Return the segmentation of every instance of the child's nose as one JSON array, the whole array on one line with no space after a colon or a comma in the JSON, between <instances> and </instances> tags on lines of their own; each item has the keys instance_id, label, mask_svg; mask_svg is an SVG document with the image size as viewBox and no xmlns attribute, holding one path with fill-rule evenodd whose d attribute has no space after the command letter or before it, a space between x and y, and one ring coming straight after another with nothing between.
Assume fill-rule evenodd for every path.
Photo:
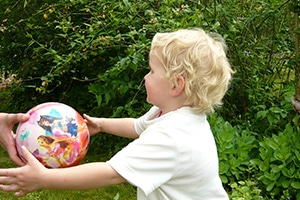
<instances>
[{"instance_id":1,"label":"child's nose","mask_svg":"<svg viewBox=\"0 0 300 200\"><path fill-rule=\"evenodd\" d=\"M148 73L144 76L144 81L146 79L150 72Z\"/></svg>"}]
</instances>

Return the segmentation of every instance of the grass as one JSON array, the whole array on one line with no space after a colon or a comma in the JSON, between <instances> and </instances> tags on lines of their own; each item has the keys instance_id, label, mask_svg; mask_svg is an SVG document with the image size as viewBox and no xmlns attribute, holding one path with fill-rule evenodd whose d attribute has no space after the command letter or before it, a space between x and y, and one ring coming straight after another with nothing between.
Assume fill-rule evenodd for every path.
<instances>
[{"instance_id":1,"label":"grass","mask_svg":"<svg viewBox=\"0 0 300 200\"><path fill-rule=\"evenodd\" d=\"M106 187L99 189L84 191L79 191L57 190L43 190L34 192L26 195L26 196L19 198L15 197L13 193L11 193L0 191L0 200L54 200L52 199L59 200L79 200L83 199L96 200L136 200L136 189L132 186L127 183L119 185ZM0 147L0 168L15 167L14 163L10 160L6 152ZM105 156L93 155L89 152L83 162L93 162L102 161L106 160Z\"/></svg>"}]
</instances>

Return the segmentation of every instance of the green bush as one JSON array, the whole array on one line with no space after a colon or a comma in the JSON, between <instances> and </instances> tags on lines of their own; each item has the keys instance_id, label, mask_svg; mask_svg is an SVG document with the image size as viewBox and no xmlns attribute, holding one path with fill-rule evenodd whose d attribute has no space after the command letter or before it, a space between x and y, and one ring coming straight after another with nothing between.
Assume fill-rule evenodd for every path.
<instances>
[{"instance_id":1,"label":"green bush","mask_svg":"<svg viewBox=\"0 0 300 200\"><path fill-rule=\"evenodd\" d=\"M218 1L209 2L163 1L111 1L61 0L57 1L51 0L40 2L24 0L16 2L4 1L0 3L3 20L1 26L0 64L2 71L15 72L21 80L25 95L32 98L32 106L43 101L61 101L75 107L80 111L105 116L115 116L120 113L124 115L130 114L136 116L146 110L147 106L143 104L145 97L144 89L140 86L148 67L148 56L151 39L156 32L169 31L176 29L196 26L222 34L225 38L229 47L228 55L236 73L231 89L225 99L224 109L220 111L224 118L234 124L257 124L253 120L253 114L258 112L262 104L268 108L283 98L282 85L287 84L293 84L292 76L294 68L293 33L289 22L294 20L287 3L276 0L269 2L261 1L231 1L222 4Z\"/></svg>"},{"instance_id":2,"label":"green bush","mask_svg":"<svg viewBox=\"0 0 300 200\"><path fill-rule=\"evenodd\" d=\"M243 181L235 182L230 185L233 191L230 194L230 199L233 200L250 200L248 199L257 200L262 199L261 192L262 191L258 188L256 183L252 181L246 180L247 181Z\"/></svg>"},{"instance_id":3,"label":"green bush","mask_svg":"<svg viewBox=\"0 0 300 200\"><path fill-rule=\"evenodd\" d=\"M190 27L201 27L208 31L219 32L226 40L229 48L228 56L236 72L230 89L225 97L222 109L209 117L216 140L220 161L220 174L225 187L234 198L247 198L247 195L260 195L265 198L274 199L296 198L299 185L299 148L292 148L293 141L298 141L296 137L298 119L290 103L290 99L295 93L296 58L294 36L299 27L294 28L295 12L298 12L299 0L283 1L277 0L265 1L261 0L205 1L153 1L125 0L119 1L56 0L36 1L24 0L16 1L0 1L0 74L6 78L12 74L16 74L17 83L1 89L0 98L2 103L0 107L1 111L25 112L36 104L47 101L58 101L71 105L81 113L106 117L139 116L151 107L145 103L146 94L143 85L143 77L148 71L148 56L151 40L155 33ZM104 151L111 155L120 149L130 141L106 135L99 135L92 138L90 153Z\"/></svg>"},{"instance_id":4,"label":"green bush","mask_svg":"<svg viewBox=\"0 0 300 200\"><path fill-rule=\"evenodd\" d=\"M300 140L298 127L292 127L291 124L287 124L285 130L269 138L265 138L259 142L259 158L251 160L253 163L258 166L258 170L257 177L264 186L263 187L265 191L263 192L269 193L278 198L282 196L285 193L290 195L289 198L295 198L300 199L300 193L299 191L300 187L300 149L299 145Z\"/></svg>"},{"instance_id":5,"label":"green bush","mask_svg":"<svg viewBox=\"0 0 300 200\"><path fill-rule=\"evenodd\" d=\"M214 114L209 117L209 121L211 125L215 138L218 149L219 155L219 172L223 183L226 184L243 180L246 180L253 175L253 167L250 161L254 158L258 150L258 144L256 140L256 133L247 130L243 130L239 127L234 127L231 125L221 117L215 114Z\"/></svg>"},{"instance_id":6,"label":"green bush","mask_svg":"<svg viewBox=\"0 0 300 200\"><path fill-rule=\"evenodd\" d=\"M222 181L229 195L233 199L250 199L246 197L252 196L252 199L258 199L262 196L266 199L299 199L300 195L299 191L300 187L300 149L298 144L300 139L298 134L300 129L293 124L287 124L285 129L271 136L265 137L260 141L256 140L258 133L242 130L241 127L231 125L215 113L208 118L212 126L212 130L215 136L218 149L219 159L219 170ZM295 124L298 120L298 115L294 120ZM272 115L272 112L267 115Z\"/></svg>"}]
</instances>

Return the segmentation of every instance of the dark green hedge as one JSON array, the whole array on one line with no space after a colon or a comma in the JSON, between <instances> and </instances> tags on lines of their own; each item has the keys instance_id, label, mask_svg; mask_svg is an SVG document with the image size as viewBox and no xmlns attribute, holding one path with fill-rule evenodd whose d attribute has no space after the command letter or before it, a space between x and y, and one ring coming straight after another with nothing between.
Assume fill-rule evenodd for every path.
<instances>
[{"instance_id":1,"label":"dark green hedge","mask_svg":"<svg viewBox=\"0 0 300 200\"><path fill-rule=\"evenodd\" d=\"M274 199L299 198L300 180L300 148L297 134L299 130L296 126L298 117L290 105L290 99L294 94L296 57L295 52L295 15L300 1L283 1L278 0L266 1L237 0L229 1L220 0L208 1L153 1L128 1L49 0L45 1L24 0L14 1L0 1L0 68L2 76L0 97L1 101L0 110L7 112L24 112L37 104L48 101L58 101L71 105L81 113L87 113L94 116L112 117L139 116L150 107L145 101L145 91L143 85L143 76L148 72L148 56L151 39L155 33L175 30L180 28L201 27L206 30L217 32L224 36L229 47L228 56L236 73L230 89L224 100L223 108L217 111L210 119L219 150L220 164L220 172L223 182L233 199L262 196L266 199ZM93 138L90 152L106 151L112 154L130 141L109 136L100 135Z\"/></svg>"}]
</instances>

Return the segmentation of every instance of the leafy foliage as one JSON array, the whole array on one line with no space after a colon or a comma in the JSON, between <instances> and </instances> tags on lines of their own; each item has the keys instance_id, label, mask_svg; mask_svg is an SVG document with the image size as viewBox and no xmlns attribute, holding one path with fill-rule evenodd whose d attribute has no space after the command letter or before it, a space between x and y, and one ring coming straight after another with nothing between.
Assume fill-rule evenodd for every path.
<instances>
[{"instance_id":1,"label":"leafy foliage","mask_svg":"<svg viewBox=\"0 0 300 200\"><path fill-rule=\"evenodd\" d=\"M240 180L247 180L249 176L251 176L253 172L253 167L250 161L255 155L258 149L258 145L256 139L256 134L248 130L242 130L238 127L234 127L227 122L221 117L215 114L210 116L209 120L212 127L212 130L215 135L216 142L218 147L219 156L219 160L220 164L219 169L222 182L226 184L232 182L236 182Z\"/></svg>"},{"instance_id":2,"label":"leafy foliage","mask_svg":"<svg viewBox=\"0 0 300 200\"><path fill-rule=\"evenodd\" d=\"M250 195L273 199L300 198L297 192L299 188L299 150L296 143L299 130L296 126L298 118L290 103L290 98L294 96L297 71L296 65L299 57L294 50L294 36L300 29L294 25L295 13L299 13L299 0L271 0L195 1L172 0L154 1L125 0L119 1L55 0L38 1L26 0L11 1L5 0L0 2L0 72L2 76L0 87L1 111L12 112L24 112L39 103L47 101L57 101L65 103L75 108L81 113L87 113L94 116L112 117L139 116L151 107L145 103L145 91L143 87L143 78L148 70L148 55L152 38L155 33L175 30L180 28L201 27L208 31L219 32L226 40L229 48L228 56L236 73L229 91L224 100L224 107L209 117L218 147L220 162L220 174L225 187L233 199L245 198ZM103 134L92 137L91 152L105 151L112 155L130 141ZM12 75L16 75L13 82L2 84Z\"/></svg>"},{"instance_id":3,"label":"leafy foliage","mask_svg":"<svg viewBox=\"0 0 300 200\"><path fill-rule=\"evenodd\" d=\"M260 142L260 146L259 151L260 159L254 159L253 162L258 166L260 173L258 173L259 177L258 178L266 187L266 192L270 192L274 195L282 194L283 191L287 191L290 196L293 197L297 196L297 200L300 196L299 190L300 188L300 173L299 169L300 161L300 148L296 145L299 141L299 136L295 133L299 132L299 128L294 128L289 124L287 124L286 129L282 132L277 135L275 135L271 138L266 138Z\"/></svg>"},{"instance_id":4,"label":"leafy foliage","mask_svg":"<svg viewBox=\"0 0 300 200\"><path fill-rule=\"evenodd\" d=\"M257 186L255 182L246 180L248 181L241 181L232 183L231 186L233 189L233 191L230 197L231 197L232 200L236 200L253 199L262 199L261 192L261 191Z\"/></svg>"}]
</instances>

